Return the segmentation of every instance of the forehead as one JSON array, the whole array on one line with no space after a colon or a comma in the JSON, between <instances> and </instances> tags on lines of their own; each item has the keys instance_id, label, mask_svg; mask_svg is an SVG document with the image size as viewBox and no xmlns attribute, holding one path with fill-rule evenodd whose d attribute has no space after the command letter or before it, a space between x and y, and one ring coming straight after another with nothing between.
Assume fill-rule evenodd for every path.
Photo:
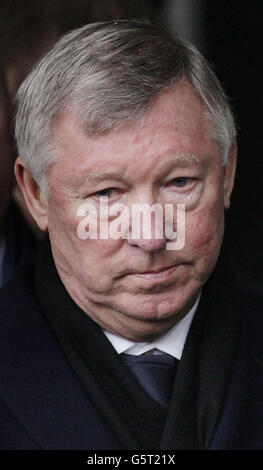
<instances>
[{"instance_id":1,"label":"forehead","mask_svg":"<svg viewBox=\"0 0 263 470\"><path fill-rule=\"evenodd\" d=\"M150 110L141 121L127 123L116 131L110 131L102 135L90 137L85 135L73 116L62 117L56 127L56 138L59 151L59 163L70 171L72 176L78 177L89 172L107 171L110 166L111 171L116 166L125 170L131 167L153 165L162 165L166 160L168 164L176 155L195 155L200 156L218 153L218 147L211 135L208 119L198 96L188 82L183 82L160 95Z\"/></svg>"}]
</instances>

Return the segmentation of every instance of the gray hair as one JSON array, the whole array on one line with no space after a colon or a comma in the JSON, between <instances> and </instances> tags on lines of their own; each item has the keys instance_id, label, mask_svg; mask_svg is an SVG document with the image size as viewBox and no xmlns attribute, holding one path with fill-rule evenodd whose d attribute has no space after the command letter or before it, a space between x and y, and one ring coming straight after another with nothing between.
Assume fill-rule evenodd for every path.
<instances>
[{"instance_id":1,"label":"gray hair","mask_svg":"<svg viewBox=\"0 0 263 470\"><path fill-rule=\"evenodd\" d=\"M144 116L158 96L167 88L186 78L197 92L210 120L212 134L219 146L223 164L226 163L230 149L236 135L235 123L228 101L216 76L208 62L196 48L188 42L170 34L159 26L140 20L121 20L90 24L71 32L60 39L52 49L44 56L22 84L18 92L17 99L18 106L15 132L19 154L44 193L48 191L47 169L58 157L54 136L54 125L57 118L73 109L77 112L78 119L88 135L94 135L118 127L131 120L137 120Z\"/></svg>"}]
</instances>

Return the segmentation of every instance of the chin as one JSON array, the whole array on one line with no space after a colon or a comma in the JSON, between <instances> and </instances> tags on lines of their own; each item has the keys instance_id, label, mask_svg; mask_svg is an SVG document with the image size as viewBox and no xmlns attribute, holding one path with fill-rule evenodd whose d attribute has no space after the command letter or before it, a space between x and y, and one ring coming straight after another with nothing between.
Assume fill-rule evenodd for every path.
<instances>
[{"instance_id":1,"label":"chin","mask_svg":"<svg viewBox=\"0 0 263 470\"><path fill-rule=\"evenodd\" d=\"M153 322L170 322L174 323L183 317L190 310L198 295L201 288L196 287L195 289L174 288L173 291L159 293L148 295L131 296L127 302L120 302L117 308L127 316L135 319Z\"/></svg>"}]
</instances>

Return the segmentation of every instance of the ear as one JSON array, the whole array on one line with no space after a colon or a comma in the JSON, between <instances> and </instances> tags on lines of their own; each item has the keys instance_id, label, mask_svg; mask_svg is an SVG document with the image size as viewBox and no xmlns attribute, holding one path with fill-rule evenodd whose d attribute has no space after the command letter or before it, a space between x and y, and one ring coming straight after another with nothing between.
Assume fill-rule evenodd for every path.
<instances>
[{"instance_id":1,"label":"ear","mask_svg":"<svg viewBox=\"0 0 263 470\"><path fill-rule=\"evenodd\" d=\"M30 171L26 167L23 161L18 157L15 162L14 170L17 181L20 188L26 201L27 207L31 215L34 219L41 230L46 231L48 227L48 205L46 197L44 196L35 180Z\"/></svg>"},{"instance_id":2,"label":"ear","mask_svg":"<svg viewBox=\"0 0 263 470\"><path fill-rule=\"evenodd\" d=\"M224 206L227 210L230 206L230 199L234 184L236 170L237 158L237 142L235 141L232 145L228 156L228 160L224 167Z\"/></svg>"}]
</instances>

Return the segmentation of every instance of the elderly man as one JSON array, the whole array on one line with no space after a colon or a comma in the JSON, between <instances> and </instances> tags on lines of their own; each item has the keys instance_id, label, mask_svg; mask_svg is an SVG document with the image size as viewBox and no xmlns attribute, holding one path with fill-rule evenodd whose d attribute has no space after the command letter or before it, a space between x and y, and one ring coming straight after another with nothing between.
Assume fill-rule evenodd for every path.
<instances>
[{"instance_id":1,"label":"elderly man","mask_svg":"<svg viewBox=\"0 0 263 470\"><path fill-rule=\"evenodd\" d=\"M229 207L236 166L235 126L229 105L215 76L205 59L193 46L168 34L158 27L141 21L117 21L89 25L64 36L40 62L19 89L16 135L19 152L15 167L16 176L30 211L40 228L49 233L36 260L25 266L3 290L1 296L1 415L0 446L4 449L215 449L258 448L261 439L259 429L254 422L254 398L259 390L261 370L252 357L260 353L257 340L257 304L236 291L221 248L224 229L224 210ZM134 208L150 208L150 219L145 219L140 211L136 220ZM250 352L250 339L254 325L254 349ZM253 371L254 383L247 373ZM163 211L151 211L156 205Z\"/></svg>"}]
</instances>

